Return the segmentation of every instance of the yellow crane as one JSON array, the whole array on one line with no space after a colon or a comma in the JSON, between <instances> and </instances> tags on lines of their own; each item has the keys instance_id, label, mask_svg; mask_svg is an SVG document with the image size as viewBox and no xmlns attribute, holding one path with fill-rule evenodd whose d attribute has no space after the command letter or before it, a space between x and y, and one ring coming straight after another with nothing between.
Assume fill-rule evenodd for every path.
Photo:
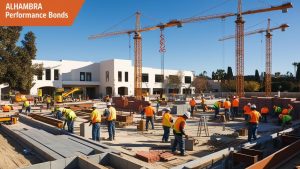
<instances>
[{"instance_id":1,"label":"yellow crane","mask_svg":"<svg viewBox=\"0 0 300 169\"><path fill-rule=\"evenodd\" d=\"M278 26L270 28L270 19L268 19L268 24L267 29L259 29L252 31L244 33L244 36L254 35L255 34L262 33L266 33L266 51L265 74L266 72L265 79L265 95L268 97L272 96L271 95L271 76L272 58L272 35L271 33L272 31L280 29L280 30L285 31L285 29L289 27L289 25L287 24L282 24ZM218 40L220 41L224 41L230 39L236 38L236 35L231 35L229 36L224 37L220 39Z\"/></svg>"},{"instance_id":2,"label":"yellow crane","mask_svg":"<svg viewBox=\"0 0 300 169\"><path fill-rule=\"evenodd\" d=\"M142 38L141 33L144 32L151 31L159 29L161 30L161 36L159 37L164 38L163 33L163 29L170 27L182 27L183 24L204 21L214 19L223 19L229 17L237 16L236 25L237 40L236 41L236 51L238 51L236 54L237 76L239 80L237 80L237 95L242 96L244 91L243 82L244 63L243 61L244 57L243 42L244 22L242 19L242 15L246 15L259 13L268 12L276 10L286 10L293 7L291 3L287 3L277 6L272 6L268 8L257 9L255 10L250 10L243 12L241 10L241 0L239 0L238 7L238 13L227 13L219 14L204 16L191 17L182 19L178 19L172 20L166 23L161 23L157 25L141 28L140 23L140 19L141 13L136 11L136 20L135 29L124 30L120 31L98 34L89 36L89 39L95 39L113 36L122 35L134 34L134 86L135 96L140 99L142 95ZM164 41L165 40L161 39L160 48L160 52L165 52L164 46L165 47Z\"/></svg>"}]
</instances>

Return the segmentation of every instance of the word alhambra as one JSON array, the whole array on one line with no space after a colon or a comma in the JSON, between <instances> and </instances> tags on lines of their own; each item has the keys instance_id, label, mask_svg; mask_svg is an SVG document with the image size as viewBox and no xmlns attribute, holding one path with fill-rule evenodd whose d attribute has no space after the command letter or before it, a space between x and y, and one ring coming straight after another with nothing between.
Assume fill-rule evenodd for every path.
<instances>
[{"instance_id":1,"label":"word alhambra","mask_svg":"<svg viewBox=\"0 0 300 169\"><path fill-rule=\"evenodd\" d=\"M6 10L42 10L43 6L42 8L42 3L7 3L6 6Z\"/></svg>"}]
</instances>

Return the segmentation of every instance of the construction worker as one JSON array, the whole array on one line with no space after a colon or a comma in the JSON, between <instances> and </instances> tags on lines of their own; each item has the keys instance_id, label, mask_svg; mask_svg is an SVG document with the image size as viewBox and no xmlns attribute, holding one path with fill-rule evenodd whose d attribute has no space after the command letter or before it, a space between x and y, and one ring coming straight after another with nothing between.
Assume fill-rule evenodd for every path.
<instances>
[{"instance_id":1,"label":"construction worker","mask_svg":"<svg viewBox=\"0 0 300 169\"><path fill-rule=\"evenodd\" d=\"M157 104L156 102L156 113L158 113L160 104L160 98L158 96L156 99Z\"/></svg>"},{"instance_id":2,"label":"construction worker","mask_svg":"<svg viewBox=\"0 0 300 169\"><path fill-rule=\"evenodd\" d=\"M28 101L24 101L23 106L23 107L25 110L25 114L29 115L27 114L30 113L31 109L30 102Z\"/></svg>"},{"instance_id":3,"label":"construction worker","mask_svg":"<svg viewBox=\"0 0 300 169\"><path fill-rule=\"evenodd\" d=\"M92 125L92 140L96 141L100 141L100 128L101 118L101 114L97 109L96 110L97 106L95 103L92 107L92 110L90 120L90 125Z\"/></svg>"},{"instance_id":4,"label":"construction worker","mask_svg":"<svg viewBox=\"0 0 300 169\"><path fill-rule=\"evenodd\" d=\"M10 106L6 104L3 106L2 107L2 111L5 112L10 112L11 110L11 106Z\"/></svg>"},{"instance_id":5,"label":"construction worker","mask_svg":"<svg viewBox=\"0 0 300 169\"><path fill-rule=\"evenodd\" d=\"M108 131L109 135L109 139L110 141L115 140L115 129L116 113L116 109L112 106L110 102L108 102L107 105L107 109L105 109L105 113L103 114L107 117Z\"/></svg>"},{"instance_id":6,"label":"construction worker","mask_svg":"<svg viewBox=\"0 0 300 169\"><path fill-rule=\"evenodd\" d=\"M239 99L235 96L233 96L232 105L232 117L233 121L234 119L238 114L239 103Z\"/></svg>"},{"instance_id":7,"label":"construction worker","mask_svg":"<svg viewBox=\"0 0 300 169\"><path fill-rule=\"evenodd\" d=\"M151 122L152 128L153 130L154 128L154 124L153 119L155 112L155 111L152 107L150 102L148 102L147 104L147 108L146 106L143 111L146 116L146 129L148 132L148 128L149 122Z\"/></svg>"},{"instance_id":8,"label":"construction worker","mask_svg":"<svg viewBox=\"0 0 300 169\"><path fill-rule=\"evenodd\" d=\"M207 107L205 103L205 101L206 101L204 97L201 97L201 105L204 113L205 111L206 113Z\"/></svg>"},{"instance_id":9,"label":"construction worker","mask_svg":"<svg viewBox=\"0 0 300 169\"><path fill-rule=\"evenodd\" d=\"M251 112L251 108L249 107L251 107L251 103L249 103L243 107L243 109L245 121L248 121L250 112Z\"/></svg>"},{"instance_id":10,"label":"construction worker","mask_svg":"<svg viewBox=\"0 0 300 169\"><path fill-rule=\"evenodd\" d=\"M169 137L170 133L170 129L172 125L173 121L171 113L170 115L171 109L167 107L168 108L164 108L163 111L164 113L162 119L162 124L164 132L162 139L162 142L168 142Z\"/></svg>"},{"instance_id":11,"label":"construction worker","mask_svg":"<svg viewBox=\"0 0 300 169\"><path fill-rule=\"evenodd\" d=\"M287 124L291 124L292 118L293 117L289 115L285 115L281 114L279 116L279 120L280 118L282 125L283 130Z\"/></svg>"},{"instance_id":12,"label":"construction worker","mask_svg":"<svg viewBox=\"0 0 300 169\"><path fill-rule=\"evenodd\" d=\"M218 101L213 104L213 108L215 111L215 118L216 120L218 113L219 115L219 111L222 106L223 101L221 100Z\"/></svg>"},{"instance_id":13,"label":"construction worker","mask_svg":"<svg viewBox=\"0 0 300 169\"><path fill-rule=\"evenodd\" d=\"M231 105L231 101L230 103L229 98L226 98L226 100L223 104L223 106L225 110L225 114L226 120L230 121L229 120L230 112Z\"/></svg>"},{"instance_id":14,"label":"construction worker","mask_svg":"<svg viewBox=\"0 0 300 169\"><path fill-rule=\"evenodd\" d=\"M191 101L190 99L189 106L190 104L191 113L191 117L193 117L193 113L195 109L196 103L195 99L193 96Z\"/></svg>"},{"instance_id":15,"label":"construction worker","mask_svg":"<svg viewBox=\"0 0 300 169\"><path fill-rule=\"evenodd\" d=\"M185 143L183 139L183 134L188 140L188 136L185 132L186 121L189 117L190 119L190 112L185 112L183 115L178 117L175 122L173 126L173 131L175 138L174 142L172 146L172 152L175 153L177 146L178 145L179 145L180 155L183 156L185 155Z\"/></svg>"},{"instance_id":16,"label":"construction worker","mask_svg":"<svg viewBox=\"0 0 300 169\"><path fill-rule=\"evenodd\" d=\"M257 111L256 110L256 105L254 104L250 106L251 110L251 111L249 115L249 119L248 134L248 142L251 142L252 137L255 141L257 138L256 134L259 121L259 120L261 116L259 112Z\"/></svg>"},{"instance_id":17,"label":"construction worker","mask_svg":"<svg viewBox=\"0 0 300 169\"><path fill-rule=\"evenodd\" d=\"M50 109L51 102L51 98L49 94L46 99L47 110L48 109Z\"/></svg>"},{"instance_id":18,"label":"construction worker","mask_svg":"<svg viewBox=\"0 0 300 169\"><path fill-rule=\"evenodd\" d=\"M74 122L77 117L74 111L73 111L69 108L64 108L63 111L65 119L64 128L66 123L68 127L68 132L73 133L74 131Z\"/></svg>"},{"instance_id":19,"label":"construction worker","mask_svg":"<svg viewBox=\"0 0 300 169\"><path fill-rule=\"evenodd\" d=\"M279 106L274 105L273 108L274 112L274 116L277 117L281 114L282 110L283 109Z\"/></svg>"},{"instance_id":20,"label":"construction worker","mask_svg":"<svg viewBox=\"0 0 300 169\"><path fill-rule=\"evenodd\" d=\"M266 123L267 123L267 116L269 112L269 108L265 106L263 107L262 107L260 112L261 112L262 117L262 121Z\"/></svg>"}]
</instances>

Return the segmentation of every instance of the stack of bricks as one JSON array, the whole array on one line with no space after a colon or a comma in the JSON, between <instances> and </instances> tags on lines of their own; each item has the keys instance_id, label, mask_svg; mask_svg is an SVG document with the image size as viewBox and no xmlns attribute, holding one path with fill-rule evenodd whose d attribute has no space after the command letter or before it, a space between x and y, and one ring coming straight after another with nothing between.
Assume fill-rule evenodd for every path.
<instances>
[{"instance_id":1,"label":"stack of bricks","mask_svg":"<svg viewBox=\"0 0 300 169\"><path fill-rule=\"evenodd\" d=\"M172 153L161 151L148 151L150 152L143 151L139 151L136 153L136 157L141 160L149 163L153 163L159 161L168 161L174 159L174 155Z\"/></svg>"},{"instance_id":2,"label":"stack of bricks","mask_svg":"<svg viewBox=\"0 0 300 169\"><path fill-rule=\"evenodd\" d=\"M175 158L173 154L168 152L163 152L165 153L161 153L160 156L160 160L163 161L169 161L175 159Z\"/></svg>"},{"instance_id":3,"label":"stack of bricks","mask_svg":"<svg viewBox=\"0 0 300 169\"><path fill-rule=\"evenodd\" d=\"M116 121L128 123L133 123L133 115L118 115L117 113L116 120Z\"/></svg>"}]
</instances>

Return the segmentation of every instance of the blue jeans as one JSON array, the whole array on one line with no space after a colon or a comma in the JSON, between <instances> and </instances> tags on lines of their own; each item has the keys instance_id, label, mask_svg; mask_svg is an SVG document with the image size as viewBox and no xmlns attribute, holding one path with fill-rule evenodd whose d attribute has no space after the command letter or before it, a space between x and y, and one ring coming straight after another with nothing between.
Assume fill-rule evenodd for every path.
<instances>
[{"instance_id":1,"label":"blue jeans","mask_svg":"<svg viewBox=\"0 0 300 169\"><path fill-rule=\"evenodd\" d=\"M25 115L27 112L30 113L31 109L30 105L29 107L25 107Z\"/></svg>"},{"instance_id":2,"label":"blue jeans","mask_svg":"<svg viewBox=\"0 0 300 169\"><path fill-rule=\"evenodd\" d=\"M115 121L108 121L107 124L108 122L108 127L109 139L111 139L111 140L115 138Z\"/></svg>"},{"instance_id":3,"label":"blue jeans","mask_svg":"<svg viewBox=\"0 0 300 169\"><path fill-rule=\"evenodd\" d=\"M61 111L57 111L56 114L56 118L60 120L62 119L62 115L63 116Z\"/></svg>"},{"instance_id":4,"label":"blue jeans","mask_svg":"<svg viewBox=\"0 0 300 169\"><path fill-rule=\"evenodd\" d=\"M195 106L191 106L191 117L193 117L193 113L195 108Z\"/></svg>"},{"instance_id":5,"label":"blue jeans","mask_svg":"<svg viewBox=\"0 0 300 169\"><path fill-rule=\"evenodd\" d=\"M257 139L256 134L257 129L258 125L254 123L249 123L248 130L248 141L250 142L252 138L255 140Z\"/></svg>"},{"instance_id":6,"label":"blue jeans","mask_svg":"<svg viewBox=\"0 0 300 169\"><path fill-rule=\"evenodd\" d=\"M219 109L215 109L215 118L217 118L217 116L219 113Z\"/></svg>"},{"instance_id":7,"label":"blue jeans","mask_svg":"<svg viewBox=\"0 0 300 169\"><path fill-rule=\"evenodd\" d=\"M230 114L230 109L225 109L225 114L226 120L229 120L230 115L231 113Z\"/></svg>"},{"instance_id":8,"label":"blue jeans","mask_svg":"<svg viewBox=\"0 0 300 169\"><path fill-rule=\"evenodd\" d=\"M175 152L178 144L179 147L180 153L182 155L183 155L185 150L185 144L183 138L184 137L180 134L174 134L175 138L172 148L172 152Z\"/></svg>"},{"instance_id":9,"label":"blue jeans","mask_svg":"<svg viewBox=\"0 0 300 169\"><path fill-rule=\"evenodd\" d=\"M152 126L152 129L154 129L154 126L153 117L149 116L147 117L146 118L146 130L148 130L148 126L149 125L148 122L149 124L149 120Z\"/></svg>"},{"instance_id":10,"label":"blue jeans","mask_svg":"<svg viewBox=\"0 0 300 169\"><path fill-rule=\"evenodd\" d=\"M100 141L100 123L96 123L92 124L92 140L99 141Z\"/></svg>"},{"instance_id":11,"label":"blue jeans","mask_svg":"<svg viewBox=\"0 0 300 169\"><path fill-rule=\"evenodd\" d=\"M163 141L167 142L169 138L170 132L170 127L164 126L163 127L164 133L162 138L162 142Z\"/></svg>"},{"instance_id":12,"label":"blue jeans","mask_svg":"<svg viewBox=\"0 0 300 169\"><path fill-rule=\"evenodd\" d=\"M238 107L233 107L232 112L232 118L234 121L234 118L238 116Z\"/></svg>"},{"instance_id":13,"label":"blue jeans","mask_svg":"<svg viewBox=\"0 0 300 169\"><path fill-rule=\"evenodd\" d=\"M73 133L74 129L74 120L67 120L68 132Z\"/></svg>"}]
</instances>

